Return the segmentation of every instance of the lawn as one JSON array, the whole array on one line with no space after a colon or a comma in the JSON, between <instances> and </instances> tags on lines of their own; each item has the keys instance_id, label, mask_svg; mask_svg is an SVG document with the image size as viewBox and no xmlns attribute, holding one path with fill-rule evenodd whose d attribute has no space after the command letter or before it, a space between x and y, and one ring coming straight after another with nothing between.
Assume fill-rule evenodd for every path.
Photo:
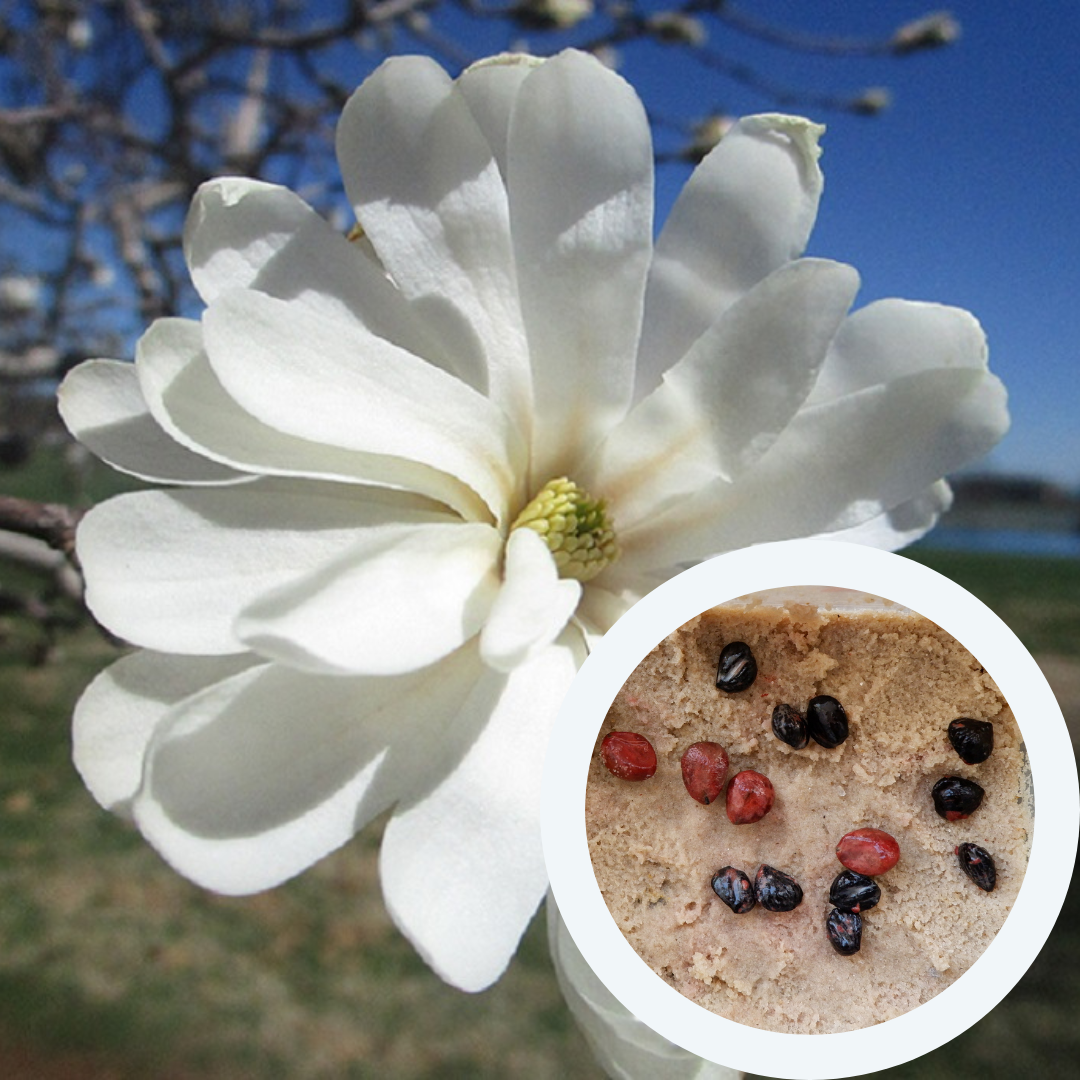
<instances>
[{"instance_id":1,"label":"lawn","mask_svg":"<svg viewBox=\"0 0 1080 1080\"><path fill-rule=\"evenodd\" d=\"M1009 555L936 550L919 545L905 554L956 581L988 605L1005 621L1032 653L1080 657L1080 559L1056 558L1026 558Z\"/></svg>"},{"instance_id":2,"label":"lawn","mask_svg":"<svg viewBox=\"0 0 1080 1080\"><path fill-rule=\"evenodd\" d=\"M52 664L33 670L17 662L0 663L0 700L4 701L0 746L0 1076L12 1076L4 1067L4 1046L40 1055L35 1074L47 1079L51 1055L86 1060L85 1077L282 1077L597 1077L554 984L541 925L533 928L507 977L494 990L472 997L450 990L434 977L390 924L379 898L376 861L378 828L282 889L254 898L230 899L208 895L177 876L123 823L95 807L70 766L67 729L70 707L81 686L112 651L90 628L68 637Z\"/></svg>"},{"instance_id":3,"label":"lawn","mask_svg":"<svg viewBox=\"0 0 1080 1080\"><path fill-rule=\"evenodd\" d=\"M10 1080L130 1080L373 1078L396 1080L517 1078L598 1080L601 1076L560 1000L540 923L533 926L504 980L482 995L466 996L448 988L432 975L391 925L382 907L377 884L377 827L296 881L261 897L229 899L208 895L177 877L124 823L96 808L69 762L69 716L80 688L117 652L88 625L63 634L49 663L29 667L23 646L27 630L8 619L0 628L0 1075ZM997 1010L961 1038L913 1064L876 1075L934 1080L960 1077L1076 1076L1080 1053L1080 891L1074 887L1056 929L1037 963ZM1080 659L1080 563L922 552L914 556L967 586L1004 617L1033 651Z\"/></svg>"}]
</instances>

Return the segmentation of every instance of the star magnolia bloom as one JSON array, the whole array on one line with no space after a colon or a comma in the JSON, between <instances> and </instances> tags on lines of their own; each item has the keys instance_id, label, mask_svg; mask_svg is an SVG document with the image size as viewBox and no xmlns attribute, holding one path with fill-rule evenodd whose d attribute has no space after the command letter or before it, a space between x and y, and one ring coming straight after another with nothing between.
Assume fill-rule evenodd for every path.
<instances>
[{"instance_id":1,"label":"star magnolia bloom","mask_svg":"<svg viewBox=\"0 0 1080 1080\"><path fill-rule=\"evenodd\" d=\"M1007 425L1002 387L987 370L984 340L975 319L958 309L888 300L847 316L859 281L853 268L801 257L821 192L816 125L775 114L741 120L693 174L653 248L653 156L645 111L627 83L588 56L570 51L546 62L507 56L473 66L455 82L428 58L390 59L350 99L338 128L338 157L360 228L347 240L286 189L237 178L212 181L198 192L185 233L185 255L206 309L200 320L159 319L139 341L135 365L93 360L70 373L60 397L70 430L114 467L174 488L122 495L90 511L77 534L90 608L105 627L141 648L98 676L75 715L75 763L103 805L130 814L146 837L179 872L209 888L236 895L269 888L304 870L390 807L379 860L390 914L438 974L463 989L482 989L502 973L547 884L538 830L540 779L551 720L586 649L635 599L688 562L754 542L829 532L896 547L928 528L948 497L942 476L992 447Z\"/></svg>"}]
</instances>

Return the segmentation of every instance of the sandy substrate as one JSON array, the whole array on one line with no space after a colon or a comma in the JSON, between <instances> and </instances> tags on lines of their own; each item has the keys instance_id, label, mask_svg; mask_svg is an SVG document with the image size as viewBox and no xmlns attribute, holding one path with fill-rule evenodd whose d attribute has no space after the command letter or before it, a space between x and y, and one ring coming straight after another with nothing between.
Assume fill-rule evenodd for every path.
<instances>
[{"instance_id":1,"label":"sandy substrate","mask_svg":"<svg viewBox=\"0 0 1080 1080\"><path fill-rule=\"evenodd\" d=\"M744 1024L779 1031L821 1033L864 1027L906 1012L944 989L970 968L1003 923L1015 899L1026 865L1032 822L1019 729L991 678L956 640L925 618L883 605L857 613L802 604L750 605L707 612L664 640L639 666L615 699L598 738L587 794L587 826L594 868L608 907L628 940L655 972L701 1006ZM825 934L829 885L842 868L834 855L838 839L863 826L883 829L900 841L900 864L879 878L882 901L865 915L861 952L849 958L836 954ZM730 776L745 768L766 774L776 787L776 802L767 818L737 827L726 818L723 799L707 807L689 797L681 779L680 758L688 746L703 739L722 743L731 758ZM804 902L793 912L733 914L711 891L711 877L724 865L739 867L751 878L763 862L794 876L804 890ZM802 712L811 696L829 693L845 705L852 733L838 748L793 750L771 734L772 707L787 702ZM652 741L660 759L655 777L637 784L616 779L599 763L599 741L610 730L638 731ZM987 791L982 806L966 820L946 822L935 812L929 789L945 774L973 778ZM947 740L946 727L957 716L991 720L995 727L995 753L980 765L964 765ZM746 690L729 696L715 689L716 660L725 643L748 642L758 662L758 680ZM998 888L984 893L960 871L953 849L966 840L990 850L997 864Z\"/></svg>"}]
</instances>

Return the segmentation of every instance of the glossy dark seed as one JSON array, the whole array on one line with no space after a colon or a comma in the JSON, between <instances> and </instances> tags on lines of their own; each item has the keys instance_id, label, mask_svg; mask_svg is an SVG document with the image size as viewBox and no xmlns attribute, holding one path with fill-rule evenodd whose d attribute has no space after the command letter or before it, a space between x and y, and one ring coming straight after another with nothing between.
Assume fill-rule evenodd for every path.
<instances>
[{"instance_id":1,"label":"glossy dark seed","mask_svg":"<svg viewBox=\"0 0 1080 1080\"><path fill-rule=\"evenodd\" d=\"M858 913L834 909L829 915L826 921L826 926L829 939L836 951L842 955L853 955L859 951L861 946L862 918Z\"/></svg>"},{"instance_id":2,"label":"glossy dark seed","mask_svg":"<svg viewBox=\"0 0 1080 1080\"><path fill-rule=\"evenodd\" d=\"M970 765L982 763L989 758L993 750L993 726L992 722L966 718L957 718L950 723L948 729L948 737L953 747L964 762Z\"/></svg>"},{"instance_id":3,"label":"glossy dark seed","mask_svg":"<svg viewBox=\"0 0 1080 1080\"><path fill-rule=\"evenodd\" d=\"M979 888L985 891L992 891L996 884L996 868L992 856L984 849L972 843L962 843L955 849L961 869Z\"/></svg>"},{"instance_id":4,"label":"glossy dark seed","mask_svg":"<svg viewBox=\"0 0 1080 1080\"><path fill-rule=\"evenodd\" d=\"M681 757L681 769L685 787L692 797L707 806L716 800L723 791L729 763L728 755L719 743L705 741L692 744Z\"/></svg>"},{"instance_id":5,"label":"glossy dark seed","mask_svg":"<svg viewBox=\"0 0 1080 1080\"><path fill-rule=\"evenodd\" d=\"M836 877L831 885L829 897L831 903L841 912L859 913L873 908L880 900L880 888L871 877L846 869Z\"/></svg>"},{"instance_id":6,"label":"glossy dark seed","mask_svg":"<svg viewBox=\"0 0 1080 1080\"><path fill-rule=\"evenodd\" d=\"M778 739L796 749L803 749L808 745L809 735L806 722L802 715L791 706L787 704L780 704L774 707L772 715L772 728L775 735Z\"/></svg>"},{"instance_id":7,"label":"glossy dark seed","mask_svg":"<svg viewBox=\"0 0 1080 1080\"><path fill-rule=\"evenodd\" d=\"M712 888L720 899L736 914L746 913L754 907L756 902L753 888L749 879L745 873L731 866L719 869L712 879Z\"/></svg>"},{"instance_id":8,"label":"glossy dark seed","mask_svg":"<svg viewBox=\"0 0 1080 1080\"><path fill-rule=\"evenodd\" d=\"M612 731L601 742L601 755L606 768L614 775L622 780L635 781L642 781L654 776L657 766L657 759L653 747L645 737L637 733Z\"/></svg>"},{"instance_id":9,"label":"glossy dark seed","mask_svg":"<svg viewBox=\"0 0 1080 1080\"><path fill-rule=\"evenodd\" d=\"M753 683L757 675L757 664L752 652L745 642L733 642L725 646L720 655L716 679L717 688L729 693L735 693L746 689Z\"/></svg>"},{"instance_id":10,"label":"glossy dark seed","mask_svg":"<svg viewBox=\"0 0 1080 1080\"><path fill-rule=\"evenodd\" d=\"M936 811L942 817L950 821L960 820L969 816L979 807L984 796L984 789L974 781L954 776L947 776L937 781L931 791Z\"/></svg>"},{"instance_id":11,"label":"glossy dark seed","mask_svg":"<svg viewBox=\"0 0 1080 1080\"><path fill-rule=\"evenodd\" d=\"M820 745L828 749L835 748L847 739L849 732L848 718L843 707L834 697L822 695L810 700L806 713L806 722L810 736Z\"/></svg>"},{"instance_id":12,"label":"glossy dark seed","mask_svg":"<svg viewBox=\"0 0 1080 1080\"><path fill-rule=\"evenodd\" d=\"M787 912L797 907L803 899L803 891L794 878L766 864L762 864L757 871L754 888L756 900L766 909L773 912Z\"/></svg>"}]
</instances>

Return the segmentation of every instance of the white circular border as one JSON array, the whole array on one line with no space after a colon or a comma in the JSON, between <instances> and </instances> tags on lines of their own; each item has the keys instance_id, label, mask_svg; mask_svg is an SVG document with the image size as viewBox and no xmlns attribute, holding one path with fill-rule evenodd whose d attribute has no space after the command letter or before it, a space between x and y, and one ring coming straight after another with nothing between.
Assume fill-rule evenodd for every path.
<instances>
[{"instance_id":1,"label":"white circular border","mask_svg":"<svg viewBox=\"0 0 1080 1080\"><path fill-rule=\"evenodd\" d=\"M837 541L797 540L756 546L722 555L685 571L643 598L610 629L583 665L561 707L545 762L542 829L545 858L558 908L573 939L592 969L625 1007L665 1038L708 1060L754 1073L765 1065L770 1075L788 1080L831 1080L903 1064L949 1041L990 1012L1023 975L1047 939L1068 890L1080 826L1080 800L1075 759L1060 707L1035 661L1003 621L961 586L917 562L875 549ZM712 1014L687 999L654 974L624 938L607 909L594 877L585 831L586 778L596 735L612 701L634 669L659 641L703 611L743 594L798 585L854 588L901 603L932 620L963 643L987 669L1010 704L1024 737L1033 780L1036 820L1028 870L1011 914L997 935L966 975L923 1005L882 1024L841 1034L784 1034L752 1028Z\"/></svg>"}]
</instances>

